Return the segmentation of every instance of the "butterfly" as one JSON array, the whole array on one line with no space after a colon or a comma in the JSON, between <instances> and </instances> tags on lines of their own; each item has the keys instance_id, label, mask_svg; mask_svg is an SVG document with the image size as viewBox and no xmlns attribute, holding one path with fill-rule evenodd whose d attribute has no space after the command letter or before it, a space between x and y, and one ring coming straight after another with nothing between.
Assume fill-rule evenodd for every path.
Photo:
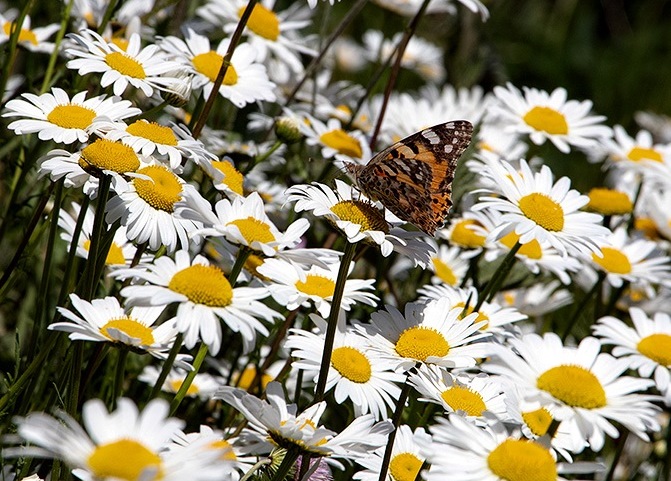
<instances>
[{"instance_id":1,"label":"butterfly","mask_svg":"<svg viewBox=\"0 0 671 481\"><path fill-rule=\"evenodd\" d=\"M368 196L379 201L397 217L413 224L426 233L433 236L438 228L442 226L452 205L451 195L454 176L459 158L470 144L473 130L472 124L464 120L456 120L430 127L407 137L377 154L365 165L345 163L346 170L351 174L356 185Z\"/></svg>"}]
</instances>

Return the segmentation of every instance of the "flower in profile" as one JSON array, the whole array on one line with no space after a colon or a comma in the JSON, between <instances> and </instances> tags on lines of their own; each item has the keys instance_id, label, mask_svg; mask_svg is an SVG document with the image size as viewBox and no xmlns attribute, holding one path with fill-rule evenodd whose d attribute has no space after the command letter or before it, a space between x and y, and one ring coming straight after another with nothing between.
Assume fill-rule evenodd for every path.
<instances>
[{"instance_id":1,"label":"flower in profile","mask_svg":"<svg viewBox=\"0 0 671 481\"><path fill-rule=\"evenodd\" d=\"M570 188L570 179L564 176L554 183L551 169L544 165L539 173L533 173L526 161L521 160L519 171L506 161L489 161L487 174L498 186L497 190L490 190L496 196L483 196L473 210L491 209L497 213L500 223L489 235L494 239L499 239L512 232L519 236L519 242L524 245L534 239L541 243L548 242L563 255L579 252L584 254L599 253L599 246L611 231L599 223L603 218L599 215L578 210L589 202L589 198Z\"/></svg>"},{"instance_id":2,"label":"flower in profile","mask_svg":"<svg viewBox=\"0 0 671 481\"><path fill-rule=\"evenodd\" d=\"M463 216L453 216L446 227L437 231L437 236L448 241L450 245L463 249L463 256L467 258L471 258L476 256L482 252L488 236L484 235L478 227L482 226L483 221L488 219L482 219L484 214L480 212L467 211Z\"/></svg>"},{"instance_id":3,"label":"flower in profile","mask_svg":"<svg viewBox=\"0 0 671 481\"><path fill-rule=\"evenodd\" d=\"M649 439L648 432L661 429L656 418L658 409L651 401L658 397L639 393L655 384L651 380L635 378L621 375L629 366L629 360L617 359L607 353L600 353L600 342L594 337L585 337L577 347L565 347L557 334L548 331L543 337L533 333L525 335L521 339L513 338L509 340L510 346L492 345L493 360L484 364L483 369L508 379L519 386L525 400L538 401L544 406L551 406L555 418L561 421L560 427L570 432L576 440L575 445L580 445L581 441L586 441L594 452L602 449L606 435L618 439L619 431L611 422L617 422L644 440Z\"/></svg>"},{"instance_id":4,"label":"flower in profile","mask_svg":"<svg viewBox=\"0 0 671 481\"><path fill-rule=\"evenodd\" d=\"M77 34L67 34L77 43L79 48L71 48L66 50L67 54L77 57L67 62L67 68L78 70L79 75L85 75L92 72L103 73L99 83L103 88L113 84L114 95L122 95L129 85L139 89L147 96L152 96L155 88L159 90L174 83L174 79L161 75L173 71L179 67L178 63L168 60L160 51L156 45L152 45L142 48L140 34L132 34L127 46L124 50L112 42L107 42L97 33L91 30L85 30Z\"/></svg>"},{"instance_id":5,"label":"flower in profile","mask_svg":"<svg viewBox=\"0 0 671 481\"><path fill-rule=\"evenodd\" d=\"M265 400L261 400L243 390L226 386L222 388L213 397L222 400L236 409L248 420L250 429L256 434L259 443L264 443L269 452L275 445L286 449L298 448L300 452L351 460L359 456L368 454L372 450L377 449L385 444L392 425L387 421L376 423L372 414L358 417L339 433L331 430L319 424L326 407L325 401L313 405L299 413L296 405L286 403L282 385L277 382L271 382L267 387Z\"/></svg>"},{"instance_id":6,"label":"flower in profile","mask_svg":"<svg viewBox=\"0 0 671 481\"><path fill-rule=\"evenodd\" d=\"M663 396L667 406L671 405L671 318L667 313L657 312L651 317L647 316L644 311L633 306L629 311L634 328L628 326L621 320L611 316L603 317L592 327L594 334L599 337L602 344L614 346L612 352L614 356L626 360L629 364L628 368L637 370L641 377L654 379L657 388Z\"/></svg>"},{"instance_id":7,"label":"flower in profile","mask_svg":"<svg viewBox=\"0 0 671 481\"><path fill-rule=\"evenodd\" d=\"M176 329L184 334L185 345L191 349L200 339L208 346L212 354L218 353L222 342L222 330L219 319L223 320L232 331L240 333L247 351L254 345L257 332L268 336L268 329L257 319L260 318L269 322L282 316L258 301L269 295L267 288L239 287L233 288L222 270L198 254L192 260L188 251L180 250L175 253L174 260L165 255L157 259L151 264L115 271L111 276L122 279L133 278L136 282L145 280L146 284L135 284L122 288L121 294L129 305L154 306L165 306L177 302Z\"/></svg>"},{"instance_id":8,"label":"flower in profile","mask_svg":"<svg viewBox=\"0 0 671 481\"><path fill-rule=\"evenodd\" d=\"M389 409L393 409L401 391L397 384L403 383L403 375L392 370L393 365L371 350L366 339L346 326L343 310L339 316L325 389L325 393L333 390L335 402L342 405L348 398L353 403L355 416L372 413L377 420L386 418ZM294 360L292 367L305 371L305 376L316 382L320 372L322 354L325 348L324 339L328 325L324 319L313 314L309 317L317 327L318 333L300 329L291 329L284 346L291 351L291 355Z\"/></svg>"},{"instance_id":9,"label":"flower in profile","mask_svg":"<svg viewBox=\"0 0 671 481\"><path fill-rule=\"evenodd\" d=\"M207 401L211 399L213 394L225 383L225 379L206 373L199 372L194 377L185 395L193 398L197 397L203 401ZM187 371L182 368L178 367L170 370L161 387L162 392L174 394L179 391L187 376ZM159 379L162 368L150 365L144 368L142 372L137 379L153 387Z\"/></svg>"},{"instance_id":10,"label":"flower in profile","mask_svg":"<svg viewBox=\"0 0 671 481\"><path fill-rule=\"evenodd\" d=\"M638 131L635 137L631 137L622 126L617 125L613 128L614 134L614 139L605 139L603 143L608 155L608 159L613 166L625 168L644 169L647 162L658 162L662 163L671 161L671 145L667 144L658 144L654 142L652 134L646 130L642 130Z\"/></svg>"},{"instance_id":11,"label":"flower in profile","mask_svg":"<svg viewBox=\"0 0 671 481\"><path fill-rule=\"evenodd\" d=\"M30 51L45 53L52 53L55 44L46 40L61 28L57 24L53 24L43 27L31 28L31 20L29 15L26 15L22 23L18 38L18 44ZM14 21L0 14L0 45L8 42L10 35L16 26Z\"/></svg>"},{"instance_id":12,"label":"flower in profile","mask_svg":"<svg viewBox=\"0 0 671 481\"><path fill-rule=\"evenodd\" d=\"M317 146L321 148L321 155L326 159L334 158L336 161L334 165L341 170L344 168L344 162L353 162L357 164L362 164L371 158L371 151L367 141L363 133L359 130L345 131L340 121L336 118L331 118L325 123L312 117L306 117L305 120L299 123L302 133L305 135L307 144Z\"/></svg>"},{"instance_id":13,"label":"flower in profile","mask_svg":"<svg viewBox=\"0 0 671 481\"><path fill-rule=\"evenodd\" d=\"M601 187L596 187L591 189L588 195L590 200L586 207L587 210L598 213L605 216L621 215L632 214L634 207L633 203L628 193L616 189L612 189Z\"/></svg>"},{"instance_id":14,"label":"flower in profile","mask_svg":"<svg viewBox=\"0 0 671 481\"><path fill-rule=\"evenodd\" d=\"M445 244L441 244L438 248L436 254L431 257L431 263L428 268L434 273L430 281L435 284L446 284L450 286L456 287L460 285L466 275L468 268L468 262L463 253L458 247L449 247Z\"/></svg>"},{"instance_id":15,"label":"flower in profile","mask_svg":"<svg viewBox=\"0 0 671 481\"><path fill-rule=\"evenodd\" d=\"M294 263L279 259L266 259L263 264L256 269L257 273L269 279L267 285L270 292L275 301L291 310L296 309L301 306L308 307L313 303L321 316L328 317L331 309L331 303L335 289L340 263L331 263L326 269L316 265L311 266L309 270L305 270ZM367 291L374 289L374 279L361 280L357 279L347 279L345 285L340 308L348 311L357 301L374 307L378 299L375 295ZM353 261L348 272L351 273L354 267Z\"/></svg>"},{"instance_id":16,"label":"flower in profile","mask_svg":"<svg viewBox=\"0 0 671 481\"><path fill-rule=\"evenodd\" d=\"M272 101L276 100L275 92L275 84L268 79L266 68L259 60L259 56L255 47L248 43L240 43L234 51L219 90L220 95L230 100L235 106L240 108L250 103L263 100ZM206 98L210 96L215 82L230 44L230 38L223 39L219 44L216 50L211 49L209 39L205 36L200 35L188 28L185 41L171 36L163 39L161 47L169 56L178 60L185 66L194 70L196 75L193 81L193 89L202 89Z\"/></svg>"},{"instance_id":17,"label":"flower in profile","mask_svg":"<svg viewBox=\"0 0 671 481\"><path fill-rule=\"evenodd\" d=\"M571 293L566 289L560 288L561 283L556 280L546 283L538 282L529 286L503 291L495 298L500 305L515 308L520 312L530 317L537 317L554 311L566 305L570 304L573 300Z\"/></svg>"},{"instance_id":18,"label":"flower in profile","mask_svg":"<svg viewBox=\"0 0 671 481\"><path fill-rule=\"evenodd\" d=\"M9 100L6 106L7 111L3 113L2 117L23 117L13 121L7 126L18 135L37 133L40 140L53 140L58 143L71 144L78 141L82 143L89 141L89 132L94 120L98 117L105 116L116 122L140 114L141 110L132 106L130 101L103 95L87 99L87 91L76 93L71 100L65 91L54 86L51 93L45 93L39 96L29 93L22 94L22 99Z\"/></svg>"},{"instance_id":19,"label":"flower in profile","mask_svg":"<svg viewBox=\"0 0 671 481\"><path fill-rule=\"evenodd\" d=\"M567 91L563 88L557 88L551 93L533 88L523 87L524 94L509 82L505 87L498 86L494 88L494 94L498 102L491 105L490 110L491 115L500 117L504 121L508 121L507 132L528 135L534 144L541 145L547 140L551 141L557 149L564 153L568 153L571 146L587 149L594 147L599 142L612 135L611 128L600 124L606 117L589 114L593 103L588 100L583 101L567 100Z\"/></svg>"},{"instance_id":20,"label":"flower in profile","mask_svg":"<svg viewBox=\"0 0 671 481\"><path fill-rule=\"evenodd\" d=\"M121 398L115 411L109 413L100 399L86 401L82 409L83 428L65 412L58 412L55 417L42 413L32 413L23 418L16 418L18 435L33 446L5 450L5 455L43 457L60 459L73 468L73 472L79 479L107 479L161 481L200 480L211 480L216 474L216 461L224 450L195 444L168 451L172 439L185 424L182 420L168 417L169 409L168 402L162 399L153 399L140 413L132 399Z\"/></svg>"}]
</instances>

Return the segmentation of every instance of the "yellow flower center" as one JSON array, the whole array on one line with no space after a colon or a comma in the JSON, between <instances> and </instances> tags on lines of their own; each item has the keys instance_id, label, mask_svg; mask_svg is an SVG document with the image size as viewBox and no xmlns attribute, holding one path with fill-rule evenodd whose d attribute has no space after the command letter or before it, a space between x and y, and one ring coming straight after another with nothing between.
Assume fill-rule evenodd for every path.
<instances>
[{"instance_id":1,"label":"yellow flower center","mask_svg":"<svg viewBox=\"0 0 671 481\"><path fill-rule=\"evenodd\" d=\"M109 42L115 45L125 52L126 51L129 44L129 40L125 38L120 36L114 36Z\"/></svg>"},{"instance_id":2,"label":"yellow flower center","mask_svg":"<svg viewBox=\"0 0 671 481\"><path fill-rule=\"evenodd\" d=\"M436 257L432 258L432 263L434 267L434 271L437 277L438 277L445 283L452 286L456 285L458 281L457 277L451 267L444 262L440 259Z\"/></svg>"},{"instance_id":3,"label":"yellow flower center","mask_svg":"<svg viewBox=\"0 0 671 481\"><path fill-rule=\"evenodd\" d=\"M65 105L57 105L47 116L47 121L62 128L73 129L85 129L90 126L97 113L92 109L74 104L67 104Z\"/></svg>"},{"instance_id":4,"label":"yellow flower center","mask_svg":"<svg viewBox=\"0 0 671 481\"><path fill-rule=\"evenodd\" d=\"M361 158L362 154L362 149L359 141L341 129L336 129L326 132L320 136L320 141L325 145L343 154L353 158Z\"/></svg>"},{"instance_id":5,"label":"yellow flower center","mask_svg":"<svg viewBox=\"0 0 671 481\"><path fill-rule=\"evenodd\" d=\"M331 207L331 211L342 220L361 225L361 231L367 231L376 230L388 233L389 229L388 225L379 209L375 208L372 204L366 202L351 200L348 200L339 202Z\"/></svg>"},{"instance_id":6,"label":"yellow flower center","mask_svg":"<svg viewBox=\"0 0 671 481\"><path fill-rule=\"evenodd\" d=\"M510 481L557 481L557 470L555 461L547 449L532 441L507 439L490 452L487 458L488 467L495 475L499 479Z\"/></svg>"},{"instance_id":7,"label":"yellow flower center","mask_svg":"<svg viewBox=\"0 0 671 481\"><path fill-rule=\"evenodd\" d=\"M595 263L601 267L608 273L624 275L630 273L632 269L632 266L627 256L618 249L609 247L602 247L601 250L603 257L599 257L593 253L592 258Z\"/></svg>"},{"instance_id":8,"label":"yellow flower center","mask_svg":"<svg viewBox=\"0 0 671 481\"><path fill-rule=\"evenodd\" d=\"M177 393L181 387L185 379L176 379L178 380L173 380L168 383L170 388L172 392ZM187 390L186 394L190 396L195 396L199 391L198 387L197 387L196 383L192 383Z\"/></svg>"},{"instance_id":9,"label":"yellow flower center","mask_svg":"<svg viewBox=\"0 0 671 481\"><path fill-rule=\"evenodd\" d=\"M126 265L126 260L123 254L122 248L114 242L112 242L105 261L106 265ZM89 239L83 241L82 247L87 251L89 251L91 242Z\"/></svg>"},{"instance_id":10,"label":"yellow flower center","mask_svg":"<svg viewBox=\"0 0 671 481\"><path fill-rule=\"evenodd\" d=\"M233 449L233 446L227 441L223 439L213 442L211 445L212 449L222 450L222 454L219 459L227 461L236 461L237 457Z\"/></svg>"},{"instance_id":11,"label":"yellow flower center","mask_svg":"<svg viewBox=\"0 0 671 481\"><path fill-rule=\"evenodd\" d=\"M636 146L631 149L627 155L627 157L630 161L637 162L644 160L651 160L657 162L663 162L663 157L661 153L655 149L649 148L640 147Z\"/></svg>"},{"instance_id":12,"label":"yellow flower center","mask_svg":"<svg viewBox=\"0 0 671 481\"><path fill-rule=\"evenodd\" d=\"M561 205L556 202L546 195L539 193L532 193L522 197L519 201L519 207L524 215L531 220L548 231L555 232L563 231L564 225L564 213Z\"/></svg>"},{"instance_id":13,"label":"yellow flower center","mask_svg":"<svg viewBox=\"0 0 671 481\"><path fill-rule=\"evenodd\" d=\"M205 305L211 307L225 307L231 304L233 297L233 291L229 282L226 278L223 271L217 267L212 265L208 266L199 264L195 264L175 273L167 286L173 291L185 295L192 303Z\"/></svg>"},{"instance_id":14,"label":"yellow flower center","mask_svg":"<svg viewBox=\"0 0 671 481\"><path fill-rule=\"evenodd\" d=\"M228 188L239 195L243 195L243 181L244 179L243 174L236 169L231 162L225 160L223 161L213 161L211 165L224 174L224 178L222 181Z\"/></svg>"},{"instance_id":15,"label":"yellow flower center","mask_svg":"<svg viewBox=\"0 0 671 481\"><path fill-rule=\"evenodd\" d=\"M655 240L659 239L660 235L658 230L656 224L653 219L646 217L637 217L634 222L634 226L636 230L641 231L647 238ZM671 221L668 226L671 227Z\"/></svg>"},{"instance_id":16,"label":"yellow flower center","mask_svg":"<svg viewBox=\"0 0 671 481\"><path fill-rule=\"evenodd\" d=\"M565 116L561 113L549 107L535 106L522 118L528 125L536 130L545 132L552 135L564 135L568 134L568 125Z\"/></svg>"},{"instance_id":17,"label":"yellow flower center","mask_svg":"<svg viewBox=\"0 0 671 481\"><path fill-rule=\"evenodd\" d=\"M442 392L441 397L445 403L449 405L454 411L463 411L469 416L481 416L487 408L482 397L479 393L473 391L465 387L459 386L455 386Z\"/></svg>"},{"instance_id":18,"label":"yellow flower center","mask_svg":"<svg viewBox=\"0 0 671 481\"><path fill-rule=\"evenodd\" d=\"M135 172L139 168L140 164L139 158L132 148L117 142L104 139L99 139L87 146L82 150L80 155L79 164L84 170L88 172L92 169L107 170L119 173Z\"/></svg>"},{"instance_id":19,"label":"yellow flower center","mask_svg":"<svg viewBox=\"0 0 671 481\"><path fill-rule=\"evenodd\" d=\"M356 383L365 383L370 380L372 371L370 363L367 357L358 350L352 347L346 346L333 349L331 360L331 364L336 371L346 378Z\"/></svg>"},{"instance_id":20,"label":"yellow flower center","mask_svg":"<svg viewBox=\"0 0 671 481\"><path fill-rule=\"evenodd\" d=\"M523 255L531 259L541 259L543 251L542 250L540 244L536 239L533 239L529 242L522 245L518 251L518 254ZM511 249L519 240L520 236L513 231L498 240L507 247Z\"/></svg>"},{"instance_id":21,"label":"yellow flower center","mask_svg":"<svg viewBox=\"0 0 671 481\"><path fill-rule=\"evenodd\" d=\"M28 29L22 28L19 34L18 41L21 42L28 42L34 45L38 45L38 41L35 33ZM13 30L15 30L15 24L10 22L5 22L3 26L3 30L6 36L10 36Z\"/></svg>"},{"instance_id":22,"label":"yellow flower center","mask_svg":"<svg viewBox=\"0 0 671 481\"><path fill-rule=\"evenodd\" d=\"M633 205L628 195L623 192L606 188L593 188L588 194L590 201L586 207L590 210L605 215L621 215L633 212Z\"/></svg>"},{"instance_id":23,"label":"yellow flower center","mask_svg":"<svg viewBox=\"0 0 671 481\"><path fill-rule=\"evenodd\" d=\"M108 330L112 328L123 332L131 338L140 339L140 346L150 346L155 343L152 329L142 324L133 318L127 316L122 318L110 320L102 327L100 329L101 334L112 341L113 339Z\"/></svg>"},{"instance_id":24,"label":"yellow flower center","mask_svg":"<svg viewBox=\"0 0 671 481\"><path fill-rule=\"evenodd\" d=\"M637 347L638 351L645 356L653 360L659 364L667 367L671 366L671 334L656 333L643 338L638 342Z\"/></svg>"},{"instance_id":25,"label":"yellow flower center","mask_svg":"<svg viewBox=\"0 0 671 481\"><path fill-rule=\"evenodd\" d=\"M276 41L280 34L280 21L276 14L259 3L257 3L254 7L248 21L247 26L254 33L268 40ZM238 17L241 18L246 7L241 7L238 12Z\"/></svg>"},{"instance_id":26,"label":"yellow flower center","mask_svg":"<svg viewBox=\"0 0 671 481\"><path fill-rule=\"evenodd\" d=\"M536 410L522 413L522 418L533 434L540 437L546 434L550 426L553 419L548 410L544 408L541 408Z\"/></svg>"},{"instance_id":27,"label":"yellow flower center","mask_svg":"<svg viewBox=\"0 0 671 481\"><path fill-rule=\"evenodd\" d=\"M178 140L173 131L170 127L164 126L154 122L149 122L143 119L140 119L128 126L126 130L131 135L147 139L157 144L172 146L176 146L178 144Z\"/></svg>"},{"instance_id":28,"label":"yellow flower center","mask_svg":"<svg viewBox=\"0 0 671 481\"><path fill-rule=\"evenodd\" d=\"M603 387L596 376L591 372L582 367L574 365L560 365L546 371L537 378L537 387L549 393L555 398L572 407L579 407L587 409L594 409L606 406L607 401L605 392Z\"/></svg>"},{"instance_id":29,"label":"yellow flower center","mask_svg":"<svg viewBox=\"0 0 671 481\"><path fill-rule=\"evenodd\" d=\"M307 274L305 281L297 281L295 285L297 290L308 295L320 297L325 299L333 295L335 288L335 282L332 280L324 276L313 274Z\"/></svg>"},{"instance_id":30,"label":"yellow flower center","mask_svg":"<svg viewBox=\"0 0 671 481\"><path fill-rule=\"evenodd\" d=\"M263 243L268 243L276 241L275 237L271 231L270 225L262 221L252 217L234 220L226 225L233 225L237 226L243 238L247 241L249 245L256 241Z\"/></svg>"},{"instance_id":31,"label":"yellow flower center","mask_svg":"<svg viewBox=\"0 0 671 481\"><path fill-rule=\"evenodd\" d=\"M484 246L485 241L485 237L477 234L470 228L467 226L476 225L482 225L478 222L471 219L464 219L455 224L450 240L454 243L466 248L475 248Z\"/></svg>"},{"instance_id":32,"label":"yellow flower center","mask_svg":"<svg viewBox=\"0 0 671 481\"><path fill-rule=\"evenodd\" d=\"M138 172L151 178L153 180L147 180L136 177L133 181L137 194L141 198L156 210L161 210L170 213L174 212L174 205L181 200L182 187L178 180L177 176L164 166L156 165L142 168Z\"/></svg>"},{"instance_id":33,"label":"yellow flower center","mask_svg":"<svg viewBox=\"0 0 671 481\"><path fill-rule=\"evenodd\" d=\"M257 268L262 265L265 261L263 258L253 253L251 253L245 261L244 268L253 275L264 281L270 281L270 279L263 275L258 272Z\"/></svg>"},{"instance_id":34,"label":"yellow flower center","mask_svg":"<svg viewBox=\"0 0 671 481\"><path fill-rule=\"evenodd\" d=\"M400 336L395 346L396 352L403 357L424 361L430 356L443 357L447 355L450 349L449 344L442 334L433 329L420 326L415 326L405 330Z\"/></svg>"},{"instance_id":35,"label":"yellow flower center","mask_svg":"<svg viewBox=\"0 0 671 481\"><path fill-rule=\"evenodd\" d=\"M196 71L207 77L210 81L214 83L221 68L224 58L215 51L209 51L209 52L193 56L192 63ZM238 76L236 71L232 64L229 64L223 79L223 85L235 85L238 81Z\"/></svg>"},{"instance_id":36,"label":"yellow flower center","mask_svg":"<svg viewBox=\"0 0 671 481\"><path fill-rule=\"evenodd\" d=\"M129 439L122 439L97 446L87 460L87 467L97 479L115 479L131 481L135 481L139 479L157 481L163 477L162 461L158 454L143 445L137 441ZM142 475L146 469L157 469L156 475L150 479Z\"/></svg>"},{"instance_id":37,"label":"yellow flower center","mask_svg":"<svg viewBox=\"0 0 671 481\"><path fill-rule=\"evenodd\" d=\"M393 481L413 481L416 479L423 464L423 460L419 459L415 454L405 452L395 455L391 460L389 466L389 473Z\"/></svg>"},{"instance_id":38,"label":"yellow flower center","mask_svg":"<svg viewBox=\"0 0 671 481\"><path fill-rule=\"evenodd\" d=\"M146 74L143 66L138 61L131 57L120 52L113 52L105 55L105 61L109 67L117 71L123 75L133 78L140 79L146 78Z\"/></svg>"},{"instance_id":39,"label":"yellow flower center","mask_svg":"<svg viewBox=\"0 0 671 481\"><path fill-rule=\"evenodd\" d=\"M461 320L474 312L474 304L472 300L470 301L469 308L465 309L466 305L465 302L459 302L454 305L454 307L460 307L463 309L460 315L460 320ZM477 311L477 317L474 321L474 323L485 321L485 324L478 330L484 331L488 328L489 324L489 317L485 313L481 311Z\"/></svg>"},{"instance_id":40,"label":"yellow flower center","mask_svg":"<svg viewBox=\"0 0 671 481\"><path fill-rule=\"evenodd\" d=\"M257 366L247 366L244 371L240 375L235 378L235 385L240 388L248 391L251 387L253 382L257 375ZM274 379L271 375L267 373L263 373L260 380L260 384L263 389Z\"/></svg>"}]
</instances>

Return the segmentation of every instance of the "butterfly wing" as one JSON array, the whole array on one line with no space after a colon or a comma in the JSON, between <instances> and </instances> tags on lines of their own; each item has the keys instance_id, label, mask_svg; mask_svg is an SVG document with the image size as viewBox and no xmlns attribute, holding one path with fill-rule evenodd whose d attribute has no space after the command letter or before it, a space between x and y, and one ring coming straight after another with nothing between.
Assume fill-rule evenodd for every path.
<instances>
[{"instance_id":1,"label":"butterfly wing","mask_svg":"<svg viewBox=\"0 0 671 481\"><path fill-rule=\"evenodd\" d=\"M373 157L369 163L358 172L357 179L359 186L369 195L378 200L398 217L415 225L423 231L431 235L442 225L452 205L451 196L451 188L458 160L470 143L473 128L469 121L450 121L418 132L396 143Z\"/></svg>"}]
</instances>

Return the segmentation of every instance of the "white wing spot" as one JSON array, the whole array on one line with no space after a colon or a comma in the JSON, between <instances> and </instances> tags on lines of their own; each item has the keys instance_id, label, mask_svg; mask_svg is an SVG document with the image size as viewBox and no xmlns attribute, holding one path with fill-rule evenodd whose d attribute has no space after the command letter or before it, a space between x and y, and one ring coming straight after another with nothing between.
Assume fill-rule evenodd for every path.
<instances>
[{"instance_id":1,"label":"white wing spot","mask_svg":"<svg viewBox=\"0 0 671 481\"><path fill-rule=\"evenodd\" d=\"M422 131L421 135L429 141L432 145L437 144L441 142L440 138L434 131L430 129L425 129L427 130Z\"/></svg>"},{"instance_id":2,"label":"white wing spot","mask_svg":"<svg viewBox=\"0 0 671 481\"><path fill-rule=\"evenodd\" d=\"M444 147L444 151L446 154L450 154L453 150L453 146L449 144L445 144Z\"/></svg>"}]
</instances>

